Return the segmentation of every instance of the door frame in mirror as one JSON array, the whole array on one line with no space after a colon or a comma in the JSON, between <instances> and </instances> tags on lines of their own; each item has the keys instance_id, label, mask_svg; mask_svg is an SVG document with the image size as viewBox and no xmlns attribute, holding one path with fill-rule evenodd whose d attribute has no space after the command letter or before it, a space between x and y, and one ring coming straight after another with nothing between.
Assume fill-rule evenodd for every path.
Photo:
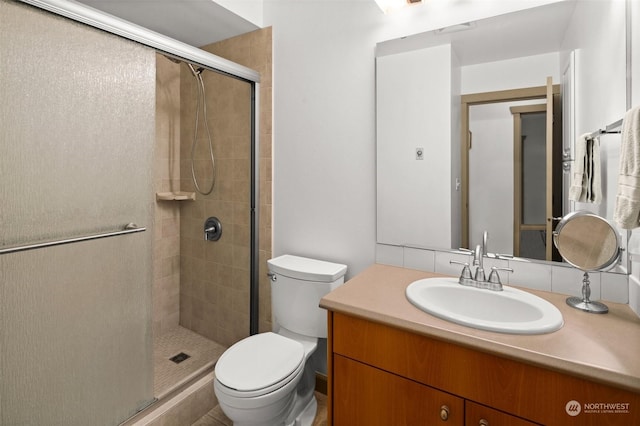
<instances>
[{"instance_id":1,"label":"door frame in mirror","mask_svg":"<svg viewBox=\"0 0 640 426\"><path fill-rule=\"evenodd\" d=\"M547 98L547 85L531 87L489 92L485 92L461 95L461 179L461 241L462 247L468 248L469 242L469 149L470 143L469 120L469 110L471 106L495 103L541 99ZM553 89L553 95L560 93L560 84L554 84Z\"/></svg>"},{"instance_id":2,"label":"door frame in mirror","mask_svg":"<svg viewBox=\"0 0 640 426\"><path fill-rule=\"evenodd\" d=\"M524 153L524 136L522 136L522 127L523 115L543 113L546 115L547 109L546 104L530 104L532 105L516 106L509 107L512 115L513 121L514 177L513 175L514 193L514 201L513 210L514 214L513 233L513 256L520 257L521 233L527 231L546 231L546 222L541 224L523 223L523 214L524 184L523 171L525 162ZM547 191L546 184L543 191Z\"/></svg>"}]
</instances>

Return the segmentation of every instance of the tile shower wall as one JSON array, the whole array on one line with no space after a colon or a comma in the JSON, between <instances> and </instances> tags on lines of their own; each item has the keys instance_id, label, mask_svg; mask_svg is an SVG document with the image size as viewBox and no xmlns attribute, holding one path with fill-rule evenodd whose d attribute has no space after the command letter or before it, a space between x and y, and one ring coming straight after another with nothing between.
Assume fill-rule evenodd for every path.
<instances>
[{"instance_id":1,"label":"tile shower wall","mask_svg":"<svg viewBox=\"0 0 640 426\"><path fill-rule=\"evenodd\" d=\"M223 345L230 345L249 334L250 186L250 84L211 72L204 72L206 91L207 117L213 140L217 171L216 184L212 193L208 195L197 194L196 201L182 203L180 215L180 324ZM266 276L266 261L271 255L271 40L271 29L267 28L203 47L207 51L258 71L261 75L260 94L260 198L259 202L260 222L260 331L271 330L270 290ZM195 191L191 176L191 146L193 141L196 104L196 81L186 66L181 66L181 72L180 171L182 191ZM195 167L201 189L207 189L211 178L206 131L202 125L198 128L197 147L195 154ZM223 237L217 242L206 242L203 238L203 227L206 217L215 216L222 221Z\"/></svg>"},{"instance_id":2,"label":"tile shower wall","mask_svg":"<svg viewBox=\"0 0 640 426\"><path fill-rule=\"evenodd\" d=\"M153 288L153 333L157 336L178 325L180 313L180 202L170 201L155 201L155 228L153 261L154 265ZM156 55L156 137L154 175L154 192L178 191L180 186L180 66L161 55Z\"/></svg>"}]
</instances>

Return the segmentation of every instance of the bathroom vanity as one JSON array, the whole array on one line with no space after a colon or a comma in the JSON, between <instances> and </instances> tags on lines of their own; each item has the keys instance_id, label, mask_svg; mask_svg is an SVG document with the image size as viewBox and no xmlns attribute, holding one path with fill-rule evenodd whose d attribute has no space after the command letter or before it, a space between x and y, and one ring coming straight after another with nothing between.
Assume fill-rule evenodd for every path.
<instances>
[{"instance_id":1,"label":"bathroom vanity","mask_svg":"<svg viewBox=\"0 0 640 426\"><path fill-rule=\"evenodd\" d=\"M609 303L610 311L607 315L593 315L567 307L564 295L528 290L554 304L563 314L565 325L555 333L534 335L513 335L480 330L452 323L432 316L415 307L406 299L405 289L413 281L440 275L426 272L382 265L373 265L322 299L320 305L329 311L328 370L329 387L328 420L333 426L442 425L522 426L527 425L640 425L640 320L627 305Z\"/></svg>"}]
</instances>

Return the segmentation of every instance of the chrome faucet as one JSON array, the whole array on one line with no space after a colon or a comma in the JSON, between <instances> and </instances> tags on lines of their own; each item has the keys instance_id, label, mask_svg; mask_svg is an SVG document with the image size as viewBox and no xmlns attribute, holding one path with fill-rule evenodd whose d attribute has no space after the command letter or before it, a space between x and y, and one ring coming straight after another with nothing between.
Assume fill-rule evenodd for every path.
<instances>
[{"instance_id":1,"label":"chrome faucet","mask_svg":"<svg viewBox=\"0 0 640 426\"><path fill-rule=\"evenodd\" d=\"M503 287L497 271L502 270L513 272L511 268L492 267L487 280L483 263L484 257L487 253L487 248L488 232L484 230L482 244L478 244L474 251L467 249L460 249L460 250L473 256L472 266L476 267L474 274L472 275L469 263L450 260L450 264L459 264L464 266L458 281L461 285L470 286L482 289L488 289L494 291L502 291Z\"/></svg>"},{"instance_id":2,"label":"chrome faucet","mask_svg":"<svg viewBox=\"0 0 640 426\"><path fill-rule=\"evenodd\" d=\"M483 255L487 255L488 253L488 231L485 230L483 233L482 246L482 251Z\"/></svg>"},{"instance_id":3,"label":"chrome faucet","mask_svg":"<svg viewBox=\"0 0 640 426\"><path fill-rule=\"evenodd\" d=\"M474 276L474 280L477 282L486 282L486 277L483 265L484 247L479 244L475 248L473 264L476 268Z\"/></svg>"}]
</instances>

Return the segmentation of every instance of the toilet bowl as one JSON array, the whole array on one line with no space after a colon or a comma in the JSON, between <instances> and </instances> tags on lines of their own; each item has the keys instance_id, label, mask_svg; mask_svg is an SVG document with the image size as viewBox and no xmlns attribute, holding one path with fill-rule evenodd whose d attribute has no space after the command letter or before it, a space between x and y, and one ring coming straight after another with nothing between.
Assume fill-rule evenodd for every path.
<instances>
[{"instance_id":1,"label":"toilet bowl","mask_svg":"<svg viewBox=\"0 0 640 426\"><path fill-rule=\"evenodd\" d=\"M319 301L323 296L344 282L346 266L317 260L286 255L268 261L272 284L272 301L274 318L278 331L261 333L246 338L231 346L219 359L215 368L214 390L223 411L235 426L310 426L315 416L317 405L314 395L315 383L315 363L309 362L316 349L318 337L326 337L326 312L318 307Z\"/></svg>"},{"instance_id":2,"label":"toilet bowl","mask_svg":"<svg viewBox=\"0 0 640 426\"><path fill-rule=\"evenodd\" d=\"M262 425L281 425L296 424L289 418L297 398L302 399L304 395L297 394L298 387L305 374L306 361L310 355L309 348L315 349L315 344L307 346L307 351L302 343L272 332L268 332L249 337L235 344L225 352L216 365L216 379L214 383L214 389L220 405L227 416L234 421L235 426Z\"/></svg>"}]
</instances>

